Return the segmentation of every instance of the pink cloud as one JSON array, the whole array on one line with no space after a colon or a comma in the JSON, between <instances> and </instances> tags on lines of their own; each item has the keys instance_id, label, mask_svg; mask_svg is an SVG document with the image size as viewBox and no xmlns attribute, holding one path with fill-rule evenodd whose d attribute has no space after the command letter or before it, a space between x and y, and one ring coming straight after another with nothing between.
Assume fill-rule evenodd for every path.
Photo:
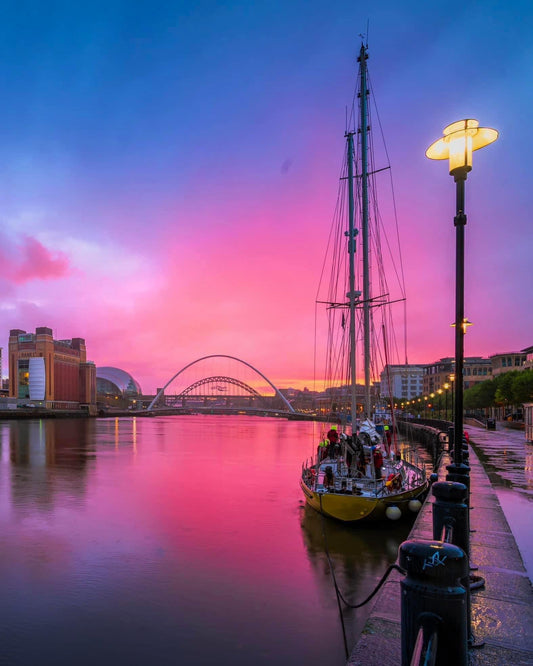
<instances>
[{"instance_id":1,"label":"pink cloud","mask_svg":"<svg viewBox=\"0 0 533 666\"><path fill-rule=\"evenodd\" d=\"M52 251L35 238L24 236L21 245L13 249L9 256L1 256L4 269L4 275L8 281L18 284L23 284L32 280L47 280L60 278L69 275L69 259L62 251Z\"/></svg>"}]
</instances>

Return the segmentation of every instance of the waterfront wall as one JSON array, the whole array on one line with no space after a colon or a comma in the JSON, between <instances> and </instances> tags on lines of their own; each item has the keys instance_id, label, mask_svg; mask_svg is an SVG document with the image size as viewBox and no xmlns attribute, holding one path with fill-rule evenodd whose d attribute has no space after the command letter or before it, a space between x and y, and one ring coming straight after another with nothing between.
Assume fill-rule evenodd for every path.
<instances>
[{"instance_id":1,"label":"waterfront wall","mask_svg":"<svg viewBox=\"0 0 533 666\"><path fill-rule=\"evenodd\" d=\"M470 449L471 520L470 559L485 581L485 587L474 591L471 597L472 630L475 641L484 647L469 650L469 666L493 666L497 664L512 664L519 666L533 664L533 589L514 538L489 479L474 451ZM362 633L349 658L348 666L398 666L401 662L401 594L400 583L404 576L394 570L374 599L371 611ZM433 540L433 502L430 494L417 517L408 539ZM447 466L450 462L447 452L442 455L438 471L439 480L445 480Z\"/></svg>"},{"instance_id":2,"label":"waterfront wall","mask_svg":"<svg viewBox=\"0 0 533 666\"><path fill-rule=\"evenodd\" d=\"M431 426L420 423L415 423L405 420L398 420L397 427L400 434L410 441L414 441L419 443L431 454L432 460L436 463L441 453L447 446L448 438L447 433L447 429L436 424ZM447 422L442 423L447 424Z\"/></svg>"}]
</instances>

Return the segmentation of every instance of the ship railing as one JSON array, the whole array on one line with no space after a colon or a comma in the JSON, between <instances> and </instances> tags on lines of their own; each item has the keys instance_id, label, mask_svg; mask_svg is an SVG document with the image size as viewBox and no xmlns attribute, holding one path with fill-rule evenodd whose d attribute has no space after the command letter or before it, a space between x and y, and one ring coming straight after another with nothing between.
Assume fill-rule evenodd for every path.
<instances>
[{"instance_id":1,"label":"ship railing","mask_svg":"<svg viewBox=\"0 0 533 666\"><path fill-rule=\"evenodd\" d=\"M385 487L385 481L382 479L375 479L369 478L362 477L354 479L354 487L364 491L373 493L377 497L381 495Z\"/></svg>"}]
</instances>

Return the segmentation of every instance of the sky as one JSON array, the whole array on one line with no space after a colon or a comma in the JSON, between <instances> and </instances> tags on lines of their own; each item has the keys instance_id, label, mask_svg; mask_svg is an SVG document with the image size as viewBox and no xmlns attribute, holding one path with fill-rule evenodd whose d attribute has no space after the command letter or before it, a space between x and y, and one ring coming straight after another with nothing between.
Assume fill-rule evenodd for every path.
<instances>
[{"instance_id":1,"label":"sky","mask_svg":"<svg viewBox=\"0 0 533 666\"><path fill-rule=\"evenodd\" d=\"M452 6L447 2L378 0L374 2L299 0L174 2L113 0L72 3L5 2L0 31L0 343L4 350L3 376L7 376L8 330L49 326L57 339L83 337L95 365L120 367L133 375L147 394L166 383L180 368L207 354L227 354L251 363L279 387L312 387L314 374L315 304L319 276L335 203L344 143L345 116L355 88L361 33L368 34L370 72L393 174L407 291L408 362L429 363L454 354L455 190L445 162L428 161L424 152L450 122L470 117L501 132L497 142L474 155L474 167L466 183L465 315L473 322L464 341L466 356L483 356L522 349L533 344L531 212L533 201L529 161L533 136L533 8L529 2L468 1Z\"/></svg>"}]
</instances>

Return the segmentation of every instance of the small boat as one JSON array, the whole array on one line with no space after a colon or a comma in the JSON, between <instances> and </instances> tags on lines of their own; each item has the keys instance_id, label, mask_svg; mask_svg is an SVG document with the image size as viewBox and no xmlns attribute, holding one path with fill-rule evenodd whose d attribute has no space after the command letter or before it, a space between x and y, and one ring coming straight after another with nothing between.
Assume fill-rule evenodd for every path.
<instances>
[{"instance_id":1,"label":"small boat","mask_svg":"<svg viewBox=\"0 0 533 666\"><path fill-rule=\"evenodd\" d=\"M344 522L394 520L417 511L429 487L424 467L414 460L405 446L398 446L394 407L382 408L379 414L388 414L387 423L377 423L373 420L376 397L372 395L372 364L377 361L373 356L376 340L382 335L382 360L387 364L387 327L392 323L391 306L393 302L405 301L404 297L394 300L390 295L384 269L384 256L380 242L384 233L382 221L376 211L375 174L383 170L375 168L371 152L368 99L367 45L362 44L359 55L359 111L356 115L359 129L347 129L345 135L347 148L340 181L340 190L328 254L331 262L330 285L324 303L329 314L327 364L330 381L329 391L335 399L330 409L331 427L326 439L322 438L316 454L302 465L300 484L308 505L324 515ZM364 376L363 397L358 396L356 368L358 334L362 339ZM362 236L361 253L356 247L358 234ZM381 325L377 327L378 312L382 312Z\"/></svg>"}]
</instances>

